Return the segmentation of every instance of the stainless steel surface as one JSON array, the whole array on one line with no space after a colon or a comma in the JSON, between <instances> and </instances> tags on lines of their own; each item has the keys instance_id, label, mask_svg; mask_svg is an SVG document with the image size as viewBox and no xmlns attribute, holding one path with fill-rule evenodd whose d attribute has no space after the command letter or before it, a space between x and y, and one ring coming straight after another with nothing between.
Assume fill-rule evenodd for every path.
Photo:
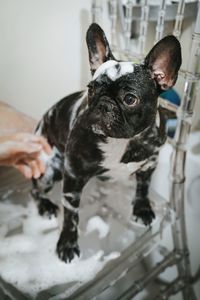
<instances>
[{"instance_id":1,"label":"stainless steel surface","mask_svg":"<svg viewBox=\"0 0 200 300\"><path fill-rule=\"evenodd\" d=\"M157 219L153 225L151 230L135 222L131 217L131 200L134 195L134 177L130 182L126 183L112 182L103 183L98 180L93 180L86 188L84 192L81 210L81 218L80 227L81 233L80 238L83 260L87 258L92 248L93 253L103 250L105 255L108 255L114 251L120 252L120 256L110 261L95 275L93 279L82 283L78 281L49 287L48 289L40 291L37 295L36 299L63 299L91 299L99 294L99 299L106 299L104 294L109 294L109 299L116 299L116 292L119 297L133 284L133 274L135 274L135 281L139 279L144 271L142 267L141 263L157 245L161 236L163 229L173 221L173 216L171 211L165 201L152 191L154 200L153 204L157 215ZM30 187L30 183L13 170L7 169L3 169L0 174L1 188L0 192L1 196L1 203L12 203L14 210L19 204L26 207L30 200L28 195ZM98 234L94 234L87 236L84 234L87 222L94 215L100 216L110 227L110 232L108 236L102 239L98 239ZM2 278L0 282L2 293L9 294L17 299L32 299L31 294L25 294L14 286ZM15 236L21 232L21 223L26 216L25 214L18 217L18 223L10 219L8 231L4 238ZM53 194L54 201L59 198L57 189ZM119 293L118 283L125 280L126 284L121 284ZM110 289L113 289L111 296ZM0 226L2 224L0 219Z\"/></svg>"}]
</instances>

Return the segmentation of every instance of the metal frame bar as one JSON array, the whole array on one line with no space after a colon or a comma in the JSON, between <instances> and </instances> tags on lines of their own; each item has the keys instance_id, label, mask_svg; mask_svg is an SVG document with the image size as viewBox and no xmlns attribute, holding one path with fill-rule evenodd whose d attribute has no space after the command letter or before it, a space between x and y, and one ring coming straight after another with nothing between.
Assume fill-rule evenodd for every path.
<instances>
[{"instance_id":1,"label":"metal frame bar","mask_svg":"<svg viewBox=\"0 0 200 300\"><path fill-rule=\"evenodd\" d=\"M179 0L179 1L176 17L174 29L173 31L173 35L176 36L177 39L179 39L181 34L182 25L184 17L185 5L185 0Z\"/></svg>"},{"instance_id":2,"label":"metal frame bar","mask_svg":"<svg viewBox=\"0 0 200 300\"><path fill-rule=\"evenodd\" d=\"M156 34L154 43L157 43L163 36L164 28L164 24L166 8L166 0L161 0L159 9L157 23L156 30Z\"/></svg>"},{"instance_id":3,"label":"metal frame bar","mask_svg":"<svg viewBox=\"0 0 200 300\"><path fill-rule=\"evenodd\" d=\"M133 4L131 0L128 0L125 5L126 8L125 13L124 23L125 27L124 31L125 39L125 52L131 53L131 41L132 23L132 18L133 8Z\"/></svg>"},{"instance_id":4,"label":"metal frame bar","mask_svg":"<svg viewBox=\"0 0 200 300\"><path fill-rule=\"evenodd\" d=\"M144 55L145 51L145 47L146 43L147 33L149 17L149 0L142 0L141 6L142 4L141 11L140 27L139 42L139 53L142 55Z\"/></svg>"},{"instance_id":5,"label":"metal frame bar","mask_svg":"<svg viewBox=\"0 0 200 300\"><path fill-rule=\"evenodd\" d=\"M189 71L185 73L185 82L181 105L178 115L178 123L174 140L171 167L171 178L170 201L173 208L177 216L176 221L172 226L172 232L175 250L183 254L183 260L179 263L177 265L179 276L184 276L184 286L182 292L184 300L191 299L197 299L191 284L191 271L187 238L185 218L184 196L185 190L185 165L187 152L186 147L187 139L191 129L191 120L196 99L196 85L198 82L196 75L198 63L200 55L200 26L197 25L200 24L200 4L199 7L195 30L192 39L192 45L187 70Z\"/></svg>"},{"instance_id":6,"label":"metal frame bar","mask_svg":"<svg viewBox=\"0 0 200 300\"><path fill-rule=\"evenodd\" d=\"M103 11L102 5L102 1L100 0L92 0L91 10L92 16L92 22L97 23L101 23L102 9Z\"/></svg>"},{"instance_id":7,"label":"metal frame bar","mask_svg":"<svg viewBox=\"0 0 200 300\"><path fill-rule=\"evenodd\" d=\"M117 36L116 28L117 24L117 9L118 5L117 0L109 0L110 6L110 10L111 26L111 47L113 51L115 51L117 46L116 38Z\"/></svg>"}]
</instances>

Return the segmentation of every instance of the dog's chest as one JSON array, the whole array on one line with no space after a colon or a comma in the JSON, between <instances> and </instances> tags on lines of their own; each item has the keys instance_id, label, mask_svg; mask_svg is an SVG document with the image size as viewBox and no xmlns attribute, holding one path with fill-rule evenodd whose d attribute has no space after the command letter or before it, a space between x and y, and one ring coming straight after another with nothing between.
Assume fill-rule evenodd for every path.
<instances>
[{"instance_id":1,"label":"dog's chest","mask_svg":"<svg viewBox=\"0 0 200 300\"><path fill-rule=\"evenodd\" d=\"M121 160L125 152L130 141L130 139L125 139L107 138L107 142L103 144L103 142L99 144L99 147L103 153L103 161L101 162L101 166L106 169L107 169L106 175L107 175L113 178L115 177L123 179L129 176L140 168L144 163L144 161L138 162L129 162L126 164L121 162Z\"/></svg>"}]
</instances>

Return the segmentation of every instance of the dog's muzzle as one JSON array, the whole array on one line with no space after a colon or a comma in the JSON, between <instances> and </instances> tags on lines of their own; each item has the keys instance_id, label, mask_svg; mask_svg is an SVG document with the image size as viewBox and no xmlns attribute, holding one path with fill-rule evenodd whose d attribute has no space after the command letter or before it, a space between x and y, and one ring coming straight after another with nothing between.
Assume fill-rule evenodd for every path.
<instances>
[{"instance_id":1,"label":"dog's muzzle","mask_svg":"<svg viewBox=\"0 0 200 300\"><path fill-rule=\"evenodd\" d=\"M105 115L106 114L116 112L116 105L109 100L107 99L103 100L102 100L97 103L96 110L100 112L100 113Z\"/></svg>"}]
</instances>

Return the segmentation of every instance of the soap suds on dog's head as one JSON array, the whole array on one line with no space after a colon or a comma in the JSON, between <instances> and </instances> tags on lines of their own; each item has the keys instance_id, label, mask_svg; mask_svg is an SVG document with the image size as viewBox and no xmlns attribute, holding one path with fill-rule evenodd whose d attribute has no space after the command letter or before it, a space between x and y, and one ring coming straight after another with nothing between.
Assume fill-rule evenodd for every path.
<instances>
[{"instance_id":1,"label":"soap suds on dog's head","mask_svg":"<svg viewBox=\"0 0 200 300\"><path fill-rule=\"evenodd\" d=\"M133 73L134 69L134 67L133 63L129 62L118 62L114 60L108 60L99 67L96 71L93 76L93 80L99 79L97 78L101 75L102 75L106 74L110 80L114 81L121 77L121 76L125 75L129 73Z\"/></svg>"}]
</instances>

